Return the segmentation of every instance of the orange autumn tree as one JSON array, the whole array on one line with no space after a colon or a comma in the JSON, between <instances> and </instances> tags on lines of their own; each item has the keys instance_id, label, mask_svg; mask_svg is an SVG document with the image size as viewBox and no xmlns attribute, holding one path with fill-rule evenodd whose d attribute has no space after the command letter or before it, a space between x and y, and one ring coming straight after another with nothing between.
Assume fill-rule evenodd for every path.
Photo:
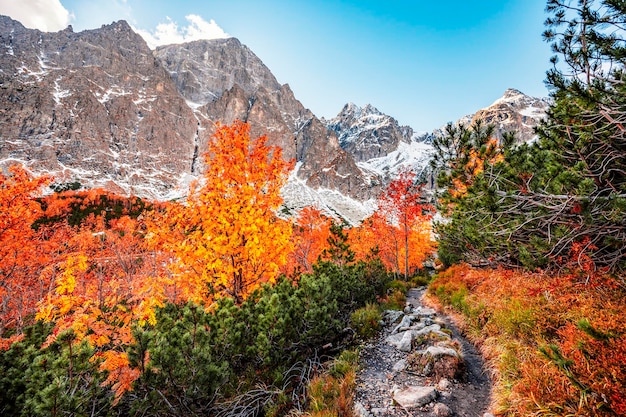
<instances>
[{"instance_id":1,"label":"orange autumn tree","mask_svg":"<svg viewBox=\"0 0 626 417\"><path fill-rule=\"evenodd\" d=\"M148 249L144 242L144 234L141 222L126 216L109 221L107 225L103 216L90 215L65 241L66 251L64 260L51 268L53 290L39 304L36 318L54 323L54 329L44 345L49 345L68 332L73 336L69 341L72 345L87 342L95 351L92 360L98 363L101 370L109 372L105 383L111 386L118 398L131 387L132 383L139 375L139 371L131 367L125 348L133 342L132 329L133 324L156 323L155 308L162 305L166 298L165 292L168 283L158 271L162 262L156 258L160 255Z\"/></svg>"},{"instance_id":2,"label":"orange autumn tree","mask_svg":"<svg viewBox=\"0 0 626 417\"><path fill-rule=\"evenodd\" d=\"M201 182L193 187L185 204L172 204L155 224L155 238L163 241L163 249L171 253L175 260L171 266L180 295L184 299L202 303L217 297L229 296L239 303L263 283L275 281L280 267L286 263L288 254L292 249L290 224L276 216L276 211L283 202L279 192L286 180L291 164L283 160L280 148L266 145L267 138L263 136L253 140L250 136L249 124L237 121L230 126L219 125L209 144L205 158L206 170Z\"/></svg>"},{"instance_id":3,"label":"orange autumn tree","mask_svg":"<svg viewBox=\"0 0 626 417\"><path fill-rule=\"evenodd\" d=\"M294 243L294 250L289 254L288 261L283 270L287 275L296 272L310 273L313 272L313 265L328 245L328 240L330 233L331 219L322 214L320 210L312 207L305 207L299 213L293 228L293 233L292 240Z\"/></svg>"},{"instance_id":4,"label":"orange autumn tree","mask_svg":"<svg viewBox=\"0 0 626 417\"><path fill-rule=\"evenodd\" d=\"M32 224L44 214L35 198L41 192L41 188L50 181L47 177L33 177L23 168L14 166L8 169L8 175L0 174L0 347L7 347L11 342L20 338L26 319L34 313L38 300L45 295L49 288L48 282L38 279L49 260L50 253L42 236L43 231L33 229ZM10 328L14 335L6 340L1 339Z\"/></svg>"},{"instance_id":5,"label":"orange autumn tree","mask_svg":"<svg viewBox=\"0 0 626 417\"><path fill-rule=\"evenodd\" d=\"M390 235L394 239L399 239L394 244L396 265L400 266L398 271L403 271L405 279L408 279L409 273L412 267L421 267L424 260L434 252L434 244L431 233L431 221L434 208L423 201L422 192L423 185L417 183L415 173L408 171L402 171L398 177L389 184L379 199L379 209L381 214L387 221L388 225L396 231Z\"/></svg>"},{"instance_id":6,"label":"orange autumn tree","mask_svg":"<svg viewBox=\"0 0 626 417\"><path fill-rule=\"evenodd\" d=\"M388 270L397 272L401 270L399 261L400 239L396 229L379 210L364 220L360 225L349 230L349 242L357 260L366 260L368 256L376 254Z\"/></svg>"}]
</instances>

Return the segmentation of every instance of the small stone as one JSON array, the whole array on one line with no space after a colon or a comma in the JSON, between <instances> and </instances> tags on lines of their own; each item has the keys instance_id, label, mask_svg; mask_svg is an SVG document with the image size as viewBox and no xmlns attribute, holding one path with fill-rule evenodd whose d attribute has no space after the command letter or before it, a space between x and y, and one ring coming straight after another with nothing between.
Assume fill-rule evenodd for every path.
<instances>
[{"instance_id":1,"label":"small stone","mask_svg":"<svg viewBox=\"0 0 626 417\"><path fill-rule=\"evenodd\" d=\"M435 400L438 394L436 389L434 387L420 386L410 386L402 390L393 393L393 397L394 401L403 408L414 408L423 406Z\"/></svg>"},{"instance_id":2,"label":"small stone","mask_svg":"<svg viewBox=\"0 0 626 417\"><path fill-rule=\"evenodd\" d=\"M402 319L400 323L392 330L392 334L398 333L398 332L411 326L413 320L411 316L405 315Z\"/></svg>"},{"instance_id":3,"label":"small stone","mask_svg":"<svg viewBox=\"0 0 626 417\"><path fill-rule=\"evenodd\" d=\"M394 323L404 314L400 311L398 310L385 310L383 314L383 318L390 323Z\"/></svg>"},{"instance_id":4,"label":"small stone","mask_svg":"<svg viewBox=\"0 0 626 417\"><path fill-rule=\"evenodd\" d=\"M409 328L411 330L421 330L427 326L427 325L428 324L423 321L418 321L417 323L413 323Z\"/></svg>"},{"instance_id":5,"label":"small stone","mask_svg":"<svg viewBox=\"0 0 626 417\"><path fill-rule=\"evenodd\" d=\"M441 327L437 324L433 324L433 325L428 326L417 332L415 336L425 336L432 332L439 332L441 331Z\"/></svg>"},{"instance_id":6,"label":"small stone","mask_svg":"<svg viewBox=\"0 0 626 417\"><path fill-rule=\"evenodd\" d=\"M400 372L405 370L407 366L407 362L406 359L401 359L393 365L392 370L395 372Z\"/></svg>"},{"instance_id":7,"label":"small stone","mask_svg":"<svg viewBox=\"0 0 626 417\"><path fill-rule=\"evenodd\" d=\"M484 413L483 416L484 417L495 417L492 413L486 412L488 413Z\"/></svg>"},{"instance_id":8,"label":"small stone","mask_svg":"<svg viewBox=\"0 0 626 417\"><path fill-rule=\"evenodd\" d=\"M445 320L439 317L435 317L433 320L434 323L440 325L442 328L446 326L446 324Z\"/></svg>"},{"instance_id":9,"label":"small stone","mask_svg":"<svg viewBox=\"0 0 626 417\"><path fill-rule=\"evenodd\" d=\"M433 411L436 417L448 417L452 416L452 412L450 408L446 405L442 403L436 403L434 406Z\"/></svg>"},{"instance_id":10,"label":"small stone","mask_svg":"<svg viewBox=\"0 0 626 417\"><path fill-rule=\"evenodd\" d=\"M403 333L403 336L398 345L396 346L398 350L405 352L410 352L412 348L412 342L414 338L413 332L411 331L407 331Z\"/></svg>"},{"instance_id":11,"label":"small stone","mask_svg":"<svg viewBox=\"0 0 626 417\"><path fill-rule=\"evenodd\" d=\"M436 315L436 311L434 309L426 307L423 307L416 311L418 315L426 317L431 317Z\"/></svg>"},{"instance_id":12,"label":"small stone","mask_svg":"<svg viewBox=\"0 0 626 417\"><path fill-rule=\"evenodd\" d=\"M360 402L355 402L353 410L356 417L368 417L372 416L370 414Z\"/></svg>"},{"instance_id":13,"label":"small stone","mask_svg":"<svg viewBox=\"0 0 626 417\"><path fill-rule=\"evenodd\" d=\"M437 389L440 391L445 391L449 389L451 385L451 382L446 378L442 378L437 384Z\"/></svg>"},{"instance_id":14,"label":"small stone","mask_svg":"<svg viewBox=\"0 0 626 417\"><path fill-rule=\"evenodd\" d=\"M395 347L399 350L405 352L410 352L412 347L412 342L414 338L414 331L409 330L407 331L390 335L386 340L389 344Z\"/></svg>"},{"instance_id":15,"label":"small stone","mask_svg":"<svg viewBox=\"0 0 626 417\"><path fill-rule=\"evenodd\" d=\"M457 358L459 358L459 353L455 350L451 348L447 347L437 346L430 346L426 349L425 353L430 355L434 358L438 358L444 356L449 356Z\"/></svg>"},{"instance_id":16,"label":"small stone","mask_svg":"<svg viewBox=\"0 0 626 417\"><path fill-rule=\"evenodd\" d=\"M407 305L404 309L404 313L407 314L411 314L413 311L413 307L412 309L411 305Z\"/></svg>"}]
</instances>

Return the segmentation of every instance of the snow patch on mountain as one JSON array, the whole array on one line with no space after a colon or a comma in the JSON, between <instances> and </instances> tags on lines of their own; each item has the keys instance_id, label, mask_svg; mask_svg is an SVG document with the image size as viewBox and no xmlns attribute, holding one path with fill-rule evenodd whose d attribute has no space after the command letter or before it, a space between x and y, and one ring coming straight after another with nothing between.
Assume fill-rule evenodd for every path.
<instances>
[{"instance_id":1,"label":"snow patch on mountain","mask_svg":"<svg viewBox=\"0 0 626 417\"><path fill-rule=\"evenodd\" d=\"M284 200L284 206L289 215L295 215L302 209L306 207L312 207L316 208L326 215L332 218L345 220L349 225L357 225L365 218L372 214L376 209L376 202L372 199L364 201L359 201L344 195L335 190L322 188L314 189L308 186L298 175L298 171L303 163L299 162L291 173L287 182L281 191L281 194Z\"/></svg>"},{"instance_id":2,"label":"snow patch on mountain","mask_svg":"<svg viewBox=\"0 0 626 417\"><path fill-rule=\"evenodd\" d=\"M373 172L385 178L394 178L400 171L409 170L418 174L424 172L428 167L433 155L434 149L430 143L419 141L416 139L408 143L401 142L396 150L383 157L371 159L367 161L358 163L358 166L362 169L369 172Z\"/></svg>"}]
</instances>

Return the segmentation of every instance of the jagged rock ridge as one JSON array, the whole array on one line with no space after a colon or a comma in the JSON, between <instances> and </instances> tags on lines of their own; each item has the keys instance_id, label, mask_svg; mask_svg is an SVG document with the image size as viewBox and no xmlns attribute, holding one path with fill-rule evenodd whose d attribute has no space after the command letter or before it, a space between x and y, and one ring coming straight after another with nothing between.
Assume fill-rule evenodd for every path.
<instances>
[{"instance_id":1,"label":"jagged rock ridge","mask_svg":"<svg viewBox=\"0 0 626 417\"><path fill-rule=\"evenodd\" d=\"M94 30L74 33L71 28L55 33L45 33L24 28L21 24L7 17L0 17L0 80L0 160L6 165L20 161L36 172L51 172L61 181L76 180L126 193L167 195L191 168L196 122L192 111L178 92L168 73L159 64L142 38L133 31L127 23L122 21Z\"/></svg>"},{"instance_id":2,"label":"jagged rock ridge","mask_svg":"<svg viewBox=\"0 0 626 417\"><path fill-rule=\"evenodd\" d=\"M326 123L327 127L336 133L342 148L355 156L358 163L382 157L397 149L400 142L410 143L414 130L408 126L400 126L396 119L382 113L377 109L369 104L362 108L348 102L337 116Z\"/></svg>"},{"instance_id":3,"label":"jagged rock ridge","mask_svg":"<svg viewBox=\"0 0 626 417\"><path fill-rule=\"evenodd\" d=\"M469 126L476 121L479 120L487 124L493 124L495 127L495 136L500 139L503 133L508 132L514 132L519 142L527 142L533 140L536 136L533 129L546 117L546 113L551 103L550 98L538 98L529 96L516 89L511 88L506 90L502 96L489 106L480 110L473 114L467 115L459 119L452 124L457 125ZM423 135L419 139L426 142L431 141L434 137L443 135L445 131L445 126Z\"/></svg>"},{"instance_id":4,"label":"jagged rock ridge","mask_svg":"<svg viewBox=\"0 0 626 417\"><path fill-rule=\"evenodd\" d=\"M381 180L385 183L391 180L402 170L411 170L428 178L427 167L433 151L431 144L417 140L412 128L408 126L401 126L396 119L381 112L370 104L360 107L352 103L348 103L335 118L325 121L327 127L337 133L341 147L354 156L359 167L364 171L373 175L372 181Z\"/></svg>"}]
</instances>

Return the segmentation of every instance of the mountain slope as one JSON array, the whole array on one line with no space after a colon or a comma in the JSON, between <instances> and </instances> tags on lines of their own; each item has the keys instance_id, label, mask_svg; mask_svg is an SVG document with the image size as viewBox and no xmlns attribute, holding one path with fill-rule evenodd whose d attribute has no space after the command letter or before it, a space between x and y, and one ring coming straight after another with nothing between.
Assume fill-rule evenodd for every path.
<instances>
[{"instance_id":1,"label":"mountain slope","mask_svg":"<svg viewBox=\"0 0 626 417\"><path fill-rule=\"evenodd\" d=\"M339 191L352 198L363 200L375 195L377 188L355 163L351 155L342 150L335 135L295 98L288 85L280 85L271 72L249 49L233 38L166 46L152 51L124 20L95 30L74 33L71 28L55 33L45 33L24 28L21 24L7 17L0 19L0 80L0 166L23 163L35 172L49 172L60 182L79 181L87 186L101 186L117 192L161 199L184 195L186 182L202 172L202 154L217 122L228 124L237 119L250 122L252 136L268 135L270 144L283 147L285 158L299 162L298 185Z\"/></svg>"},{"instance_id":2,"label":"mountain slope","mask_svg":"<svg viewBox=\"0 0 626 417\"><path fill-rule=\"evenodd\" d=\"M193 154L193 139L196 132L196 121L192 111L178 92L168 73L160 66L143 40L123 21L94 30L75 33L70 28L56 33L45 33L28 29L7 17L0 17L0 47L4 47L0 59L0 160L4 166L20 161L36 172L51 172L60 182L77 180L95 186L103 186L119 192L153 196L165 196L176 187L184 175L190 173Z\"/></svg>"}]
</instances>

